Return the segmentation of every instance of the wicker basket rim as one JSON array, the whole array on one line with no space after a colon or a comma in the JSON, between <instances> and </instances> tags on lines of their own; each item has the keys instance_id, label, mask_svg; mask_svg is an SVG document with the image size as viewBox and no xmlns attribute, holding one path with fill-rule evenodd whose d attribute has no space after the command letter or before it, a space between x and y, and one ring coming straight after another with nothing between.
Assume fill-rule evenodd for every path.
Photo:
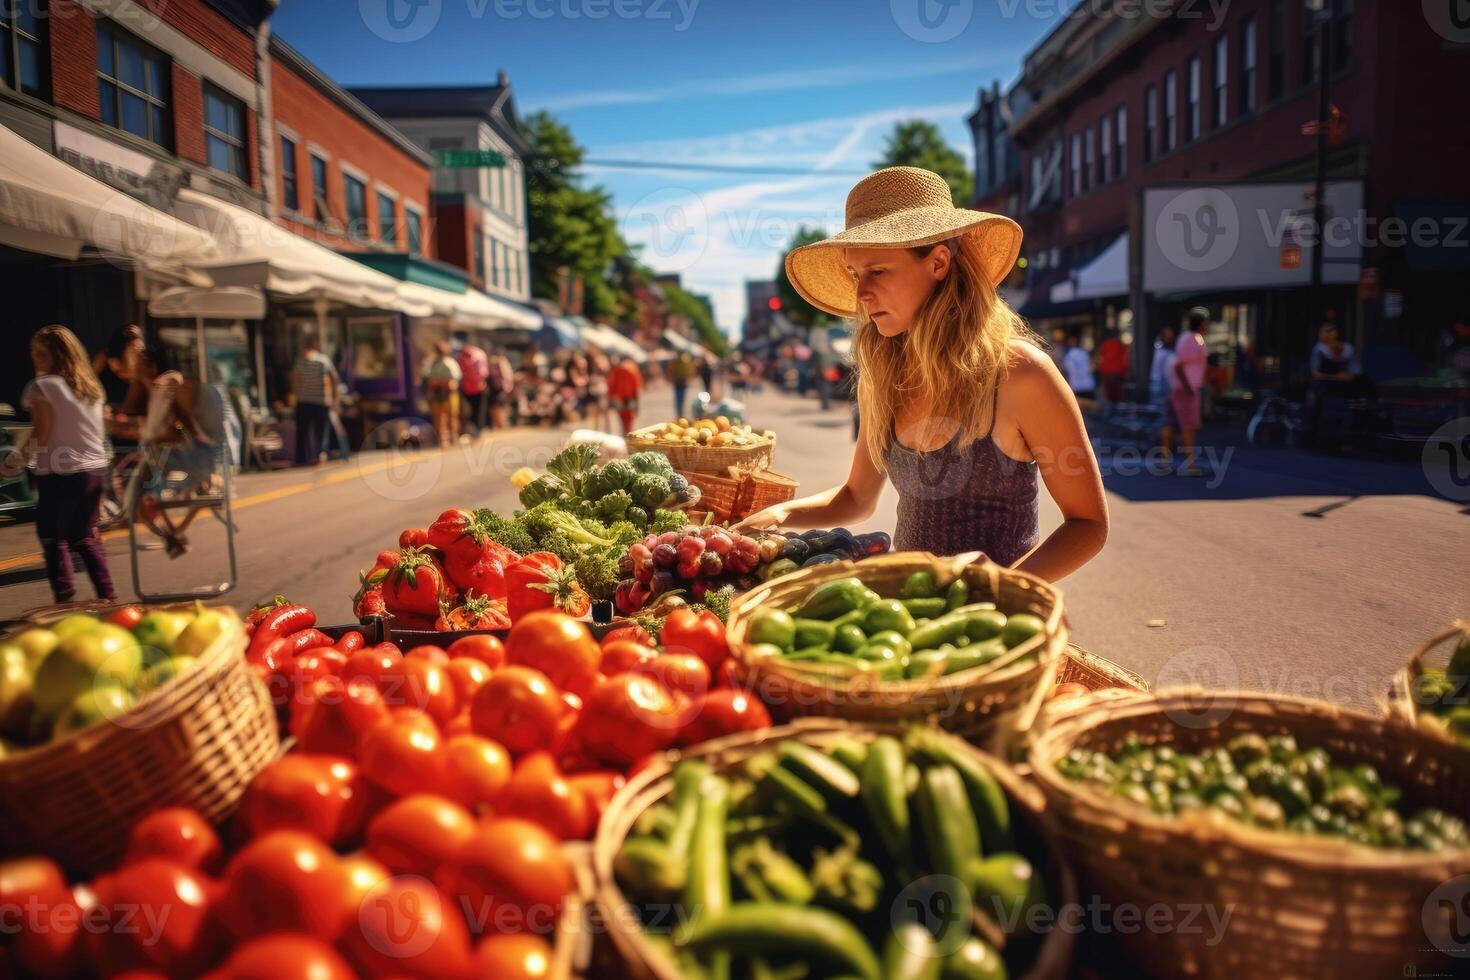
<instances>
[{"instance_id":1,"label":"wicker basket rim","mask_svg":"<svg viewBox=\"0 0 1470 980\"><path fill-rule=\"evenodd\" d=\"M228 615L229 626L199 657L193 669L140 699L129 709L107 723L94 725L70 733L60 739L29 747L0 759L0 772L9 775L26 771L32 767L55 763L60 758L81 751L89 751L98 744L123 732L150 729L160 726L188 711L206 688L233 665L236 644L243 631L243 624L233 607L207 607ZM166 696L173 702L165 710L159 712L159 699ZM118 719L134 719L138 724L117 724Z\"/></svg>"},{"instance_id":2,"label":"wicker basket rim","mask_svg":"<svg viewBox=\"0 0 1470 980\"><path fill-rule=\"evenodd\" d=\"M1065 805L1102 811L1153 832L1176 838L1191 848L1209 848L1226 843L1278 860L1332 870L1347 869L1364 872L1433 871L1439 867L1447 878L1454 875L1446 858L1466 857L1470 848L1432 852L1394 851L1335 839L1260 830L1238 821L1188 813L1170 819L1062 776L1054 766L1081 734L1103 723L1185 707L1196 708L1203 697L1232 703L1232 711L1243 709L1307 720L1345 719L1362 726L1384 727L1386 719L1355 709L1308 698L1253 691L1207 691L1202 688L1175 688L1154 693L1136 692L1124 697L1082 698L1049 719L1048 727L1031 742L1027 758L1033 778ZM1417 729L1401 729L1406 735L1424 737Z\"/></svg>"},{"instance_id":3,"label":"wicker basket rim","mask_svg":"<svg viewBox=\"0 0 1470 980\"><path fill-rule=\"evenodd\" d=\"M1380 700L1380 706L1391 717L1399 717L1406 722L1445 741L1453 741L1443 731L1421 725L1419 706L1413 696L1413 684L1425 671L1425 660L1429 653L1442 644L1459 636L1470 637L1470 620L1457 620L1444 630L1419 644L1411 654L1407 662L1395 672L1391 681L1388 698Z\"/></svg>"}]
</instances>

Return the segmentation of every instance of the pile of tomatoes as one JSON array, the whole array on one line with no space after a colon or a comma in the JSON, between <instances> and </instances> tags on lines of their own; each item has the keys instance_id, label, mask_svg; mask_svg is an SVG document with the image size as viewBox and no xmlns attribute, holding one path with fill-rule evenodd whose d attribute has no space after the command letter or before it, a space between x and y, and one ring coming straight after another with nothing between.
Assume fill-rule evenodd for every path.
<instances>
[{"instance_id":1,"label":"pile of tomatoes","mask_svg":"<svg viewBox=\"0 0 1470 980\"><path fill-rule=\"evenodd\" d=\"M733 686L723 624L713 614L683 609L668 617L659 646L637 625L615 629L599 643L582 623L554 609L527 613L503 641L489 633L461 637L447 647L360 646L360 637L288 651L281 640L314 628L303 614L281 609L255 623L257 670L264 670L295 746L253 780L224 836L191 810L158 810L135 826L121 866L86 883L68 884L56 864L39 857L0 862L0 907L31 910L0 949L0 978L16 971L46 977L86 974L230 978L383 976L520 978L552 975L551 934L576 878L561 842L591 838L602 811L630 771L670 748L771 724L761 702Z\"/></svg>"}]
</instances>

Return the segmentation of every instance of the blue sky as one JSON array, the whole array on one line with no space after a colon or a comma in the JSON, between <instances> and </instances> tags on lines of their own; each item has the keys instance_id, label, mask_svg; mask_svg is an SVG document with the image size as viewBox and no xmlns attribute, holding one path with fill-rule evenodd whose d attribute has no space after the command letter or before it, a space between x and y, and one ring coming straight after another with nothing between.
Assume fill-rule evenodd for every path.
<instances>
[{"instance_id":1,"label":"blue sky","mask_svg":"<svg viewBox=\"0 0 1470 980\"><path fill-rule=\"evenodd\" d=\"M625 235L655 270L681 273L687 287L713 296L719 326L733 332L743 315L743 281L772 277L791 233L802 223L839 229L845 192L874 162L895 122L915 118L931 119L968 159L972 150L964 118L974 108L978 86L1015 78L1022 56L1061 18L1069 0L427 0L283 0L273 24L278 33L342 84L487 83L502 66L508 72L521 112L549 109L566 123L593 159L734 164L812 171L802 175L708 174L587 167L588 179L612 191Z\"/></svg>"}]
</instances>

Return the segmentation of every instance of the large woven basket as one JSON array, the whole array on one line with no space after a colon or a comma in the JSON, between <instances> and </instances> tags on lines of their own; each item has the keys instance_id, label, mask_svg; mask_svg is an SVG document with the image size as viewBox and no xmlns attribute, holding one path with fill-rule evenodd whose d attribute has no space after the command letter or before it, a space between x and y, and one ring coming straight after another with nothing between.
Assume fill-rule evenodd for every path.
<instances>
[{"instance_id":1,"label":"large woven basket","mask_svg":"<svg viewBox=\"0 0 1470 980\"><path fill-rule=\"evenodd\" d=\"M708 741L679 756L671 756L635 775L616 795L601 820L592 852L599 910L627 970L625 975L650 980L680 980L680 975L656 952L616 879L613 862L642 812L669 794L673 787L672 771L677 758L700 758L722 772L789 737L819 747L838 739L855 737L868 742L879 734L903 734L901 726L861 726L837 720L809 718L785 726ZM1031 854L1045 853L1044 870L1053 911L1071 908L1076 904L1076 882L1036 814L1042 803L1040 796L997 759L971 749L995 776L1013 803L1014 826L1025 850ZM1021 975L1022 980L1060 980L1068 976L1075 936L1068 928L1054 928L1040 944L1030 970Z\"/></svg>"},{"instance_id":2,"label":"large woven basket","mask_svg":"<svg viewBox=\"0 0 1470 980\"><path fill-rule=\"evenodd\" d=\"M675 444L659 440L654 437L662 431L666 423L632 431L625 440L629 454L650 450L660 452L667 456L676 470L721 475L726 475L732 467L749 471L770 468L774 457L775 437L759 437L754 444L747 446L720 446Z\"/></svg>"},{"instance_id":3,"label":"large woven basket","mask_svg":"<svg viewBox=\"0 0 1470 980\"><path fill-rule=\"evenodd\" d=\"M779 721L810 715L839 717L857 721L888 723L933 719L944 727L976 739L1005 733L1006 722L1015 718L1029 704L1049 694L1066 645L1061 596L1052 586L1033 576L1001 567L974 553L945 559L924 552L903 552L814 566L773 579L737 598L730 609L728 636L741 684L762 698ZM969 582L972 591L1007 613L1028 612L1039 616L1047 624L1042 632L993 663L939 678L881 682L834 667L788 663L778 658L753 656L746 638L753 615L761 608L794 609L815 587L830 580L856 576L881 595L896 596L907 577L918 570L932 570L941 587L961 575Z\"/></svg>"},{"instance_id":4,"label":"large woven basket","mask_svg":"<svg viewBox=\"0 0 1470 980\"><path fill-rule=\"evenodd\" d=\"M1054 764L1075 747L1115 752L1131 732L1147 744L1166 744L1186 753L1221 745L1241 733L1292 734L1303 748L1322 747L1340 764L1370 763L1413 802L1470 818L1470 773L1465 753L1385 720L1323 702L1282 696L1193 690L1077 701L1070 712L1046 714L1028 755L1033 775L1046 798L1045 816L1086 893L1117 909L1168 909L1179 929L1118 930L1118 941L1143 974L1216 978L1428 976L1446 961L1425 929L1436 925L1443 942L1457 935L1453 921L1470 883L1437 902L1435 889L1470 871L1470 849L1431 853L1381 850L1336 839L1259 830L1210 811L1192 811L1172 819L1060 775ZM1210 917L1228 919L1218 935ZM1184 929L1186 913L1196 927Z\"/></svg>"},{"instance_id":5,"label":"large woven basket","mask_svg":"<svg viewBox=\"0 0 1470 980\"><path fill-rule=\"evenodd\" d=\"M223 822L233 811L248 784L279 752L276 718L266 688L244 661L245 635L238 616L225 609L231 626L200 658L195 668L143 699L129 712L61 739L0 760L0 849L7 853L43 853L79 874L89 874L113 864L120 856L133 823L155 808L178 805L193 807L213 823Z\"/></svg>"},{"instance_id":6,"label":"large woven basket","mask_svg":"<svg viewBox=\"0 0 1470 980\"><path fill-rule=\"evenodd\" d=\"M1385 709L1392 719L1445 741L1454 741L1445 728L1431 712L1422 710L1416 696L1420 679L1428 668L1445 669L1456 645L1470 635L1470 621L1458 621L1452 626L1426 641L1416 649L1405 666L1394 674L1384 704Z\"/></svg>"}]
</instances>

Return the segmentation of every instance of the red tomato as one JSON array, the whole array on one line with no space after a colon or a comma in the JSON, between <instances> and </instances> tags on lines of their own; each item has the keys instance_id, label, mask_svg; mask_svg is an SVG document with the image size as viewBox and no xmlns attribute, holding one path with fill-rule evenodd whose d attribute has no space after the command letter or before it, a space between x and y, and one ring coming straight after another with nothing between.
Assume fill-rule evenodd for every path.
<instances>
[{"instance_id":1,"label":"red tomato","mask_svg":"<svg viewBox=\"0 0 1470 980\"><path fill-rule=\"evenodd\" d=\"M609 677L625 672L654 659L657 655L657 651L651 647L633 640L618 640L609 642L605 640L601 648L600 670L603 675Z\"/></svg>"},{"instance_id":2,"label":"red tomato","mask_svg":"<svg viewBox=\"0 0 1470 980\"><path fill-rule=\"evenodd\" d=\"M443 727L443 734L446 739L461 735L473 733L472 718L468 703L461 709L450 722Z\"/></svg>"},{"instance_id":3,"label":"red tomato","mask_svg":"<svg viewBox=\"0 0 1470 980\"><path fill-rule=\"evenodd\" d=\"M252 840L229 862L219 903L220 919L237 941L277 931L302 930L327 941L334 941L357 911L351 885L337 855L317 838L298 830L278 830Z\"/></svg>"},{"instance_id":4,"label":"red tomato","mask_svg":"<svg viewBox=\"0 0 1470 980\"><path fill-rule=\"evenodd\" d=\"M635 624L615 628L604 634L601 644L604 649L611 643L623 641L630 641L645 646L652 647L656 645L652 636L641 626Z\"/></svg>"},{"instance_id":5,"label":"red tomato","mask_svg":"<svg viewBox=\"0 0 1470 980\"><path fill-rule=\"evenodd\" d=\"M353 757L363 734L389 715L373 680L363 677L347 680L337 677L319 679L308 689L305 707L291 715L291 730L297 739L299 751L311 754Z\"/></svg>"},{"instance_id":6,"label":"red tomato","mask_svg":"<svg viewBox=\"0 0 1470 980\"><path fill-rule=\"evenodd\" d=\"M717 688L742 688L742 682L738 672L739 668L738 662L733 656L723 661L716 672L713 683Z\"/></svg>"},{"instance_id":7,"label":"red tomato","mask_svg":"<svg viewBox=\"0 0 1470 980\"><path fill-rule=\"evenodd\" d=\"M108 616L106 622L130 630L137 626L144 614L143 608L135 604L131 604L120 607Z\"/></svg>"},{"instance_id":8,"label":"red tomato","mask_svg":"<svg viewBox=\"0 0 1470 980\"><path fill-rule=\"evenodd\" d=\"M445 892L462 902L475 932L550 932L555 926L565 897L572 892L575 882L573 871L556 838L537 823L517 818L499 817L482 821L475 836L463 852L459 864L442 867L438 877Z\"/></svg>"},{"instance_id":9,"label":"red tomato","mask_svg":"<svg viewBox=\"0 0 1470 980\"><path fill-rule=\"evenodd\" d=\"M492 977L498 980L549 980L553 975L554 950L546 941L535 935L523 934L501 934L488 936L479 944L475 952L477 966L482 977Z\"/></svg>"},{"instance_id":10,"label":"red tomato","mask_svg":"<svg viewBox=\"0 0 1470 980\"><path fill-rule=\"evenodd\" d=\"M213 874L218 871L222 855L222 844L212 825L193 809L184 807L173 807L154 811L141 819L132 829L123 862L127 864L151 857L169 858L187 867Z\"/></svg>"},{"instance_id":11,"label":"red tomato","mask_svg":"<svg viewBox=\"0 0 1470 980\"><path fill-rule=\"evenodd\" d=\"M712 613L707 610L696 612L686 607L674 610L667 618L660 634L660 644L667 653L693 653L706 663L712 673L716 672L729 654L724 624Z\"/></svg>"},{"instance_id":12,"label":"red tomato","mask_svg":"<svg viewBox=\"0 0 1470 980\"><path fill-rule=\"evenodd\" d=\"M14 932L10 941L16 960L25 971L41 977L66 977L83 973L82 912L58 865L42 856L0 860L0 910L4 910L3 926L6 933ZM16 910L26 910L17 916Z\"/></svg>"},{"instance_id":13,"label":"red tomato","mask_svg":"<svg viewBox=\"0 0 1470 980\"><path fill-rule=\"evenodd\" d=\"M357 757L365 775L375 784L393 795L400 796L440 786L444 775L444 759L440 733L431 716L415 709L398 709L364 735L358 747Z\"/></svg>"},{"instance_id":14,"label":"red tomato","mask_svg":"<svg viewBox=\"0 0 1470 980\"><path fill-rule=\"evenodd\" d=\"M426 793L404 796L390 804L372 819L366 830L365 851L395 873L432 876L440 864L454 861L475 830L475 820L466 809L446 798Z\"/></svg>"},{"instance_id":15,"label":"red tomato","mask_svg":"<svg viewBox=\"0 0 1470 980\"><path fill-rule=\"evenodd\" d=\"M209 975L210 980L357 980L357 973L333 946L315 937L301 933L279 932L251 940L238 946L221 966Z\"/></svg>"},{"instance_id":16,"label":"red tomato","mask_svg":"<svg viewBox=\"0 0 1470 980\"><path fill-rule=\"evenodd\" d=\"M362 649L349 656L341 675L346 680L351 680L361 677L366 678L377 684L381 677L392 672L402 658L394 646L391 651L383 649L391 644L380 644L376 647Z\"/></svg>"},{"instance_id":17,"label":"red tomato","mask_svg":"<svg viewBox=\"0 0 1470 980\"><path fill-rule=\"evenodd\" d=\"M392 877L392 873L380 861L360 851L341 860L340 867L348 882L347 893L350 897L349 907L360 910L363 902L369 894L383 882Z\"/></svg>"},{"instance_id":18,"label":"red tomato","mask_svg":"<svg viewBox=\"0 0 1470 980\"><path fill-rule=\"evenodd\" d=\"M509 754L499 743L475 734L460 734L448 738L445 748L446 768L444 787L447 794L472 811L483 805L494 805L500 799L512 776L512 767Z\"/></svg>"},{"instance_id":19,"label":"red tomato","mask_svg":"<svg viewBox=\"0 0 1470 980\"><path fill-rule=\"evenodd\" d=\"M538 751L527 755L517 763L500 809L508 815L521 817L539 823L562 840L578 840L588 838L594 826L593 813L586 798L565 779L550 752Z\"/></svg>"},{"instance_id":20,"label":"red tomato","mask_svg":"<svg viewBox=\"0 0 1470 980\"><path fill-rule=\"evenodd\" d=\"M491 668L478 659L467 657L456 657L449 660L445 668L456 694L456 704L462 708L470 704L474 693L491 676Z\"/></svg>"},{"instance_id":21,"label":"red tomato","mask_svg":"<svg viewBox=\"0 0 1470 980\"><path fill-rule=\"evenodd\" d=\"M385 704L391 708L408 707L427 712L439 724L445 724L453 717L457 708L453 686L443 667L422 657L411 659L404 656L378 677L377 686Z\"/></svg>"},{"instance_id":22,"label":"red tomato","mask_svg":"<svg viewBox=\"0 0 1470 980\"><path fill-rule=\"evenodd\" d=\"M497 671L477 691L471 706L473 730L481 736L497 741L515 756L551 744L566 708L556 688L542 672L528 667L509 666Z\"/></svg>"},{"instance_id":23,"label":"red tomato","mask_svg":"<svg viewBox=\"0 0 1470 980\"><path fill-rule=\"evenodd\" d=\"M195 976L216 959L223 937L211 914L211 907L218 897L218 885L197 871L165 858L147 858L96 880L94 888L98 904L88 912L87 941L94 966L106 977L129 969L153 969L171 976Z\"/></svg>"},{"instance_id":24,"label":"red tomato","mask_svg":"<svg viewBox=\"0 0 1470 980\"><path fill-rule=\"evenodd\" d=\"M630 672L604 680L590 695L579 719L577 733L585 749L597 759L609 765L624 767L646 754L664 749L671 745L680 724L680 709L668 691L651 677Z\"/></svg>"},{"instance_id":25,"label":"red tomato","mask_svg":"<svg viewBox=\"0 0 1470 980\"><path fill-rule=\"evenodd\" d=\"M413 647L404 653L405 659L424 659L442 666L449 662L450 656L444 648L428 644L423 644Z\"/></svg>"},{"instance_id":26,"label":"red tomato","mask_svg":"<svg viewBox=\"0 0 1470 980\"><path fill-rule=\"evenodd\" d=\"M593 771L566 776L567 782L585 797L593 812L594 824L598 822L617 791L627 782L621 771Z\"/></svg>"},{"instance_id":27,"label":"red tomato","mask_svg":"<svg viewBox=\"0 0 1470 980\"><path fill-rule=\"evenodd\" d=\"M664 653L635 669L635 673L644 673L654 678L670 692L689 698L701 698L710 688L710 668L696 655L685 653Z\"/></svg>"},{"instance_id":28,"label":"red tomato","mask_svg":"<svg viewBox=\"0 0 1470 980\"><path fill-rule=\"evenodd\" d=\"M690 745L731 734L768 728L773 722L765 705L757 698L738 689L715 689L694 703L690 719L679 735L680 745Z\"/></svg>"},{"instance_id":29,"label":"red tomato","mask_svg":"<svg viewBox=\"0 0 1470 980\"><path fill-rule=\"evenodd\" d=\"M506 654L505 647L499 637L489 634L474 634L459 638L452 642L447 651L449 658L468 657L480 660L493 670L505 664Z\"/></svg>"},{"instance_id":30,"label":"red tomato","mask_svg":"<svg viewBox=\"0 0 1470 980\"><path fill-rule=\"evenodd\" d=\"M584 624L557 610L538 610L525 614L512 628L507 641L507 658L509 663L529 666L542 672L560 688L584 697L594 684L601 658L599 647Z\"/></svg>"},{"instance_id":31,"label":"red tomato","mask_svg":"<svg viewBox=\"0 0 1470 980\"><path fill-rule=\"evenodd\" d=\"M248 836L257 837L274 830L291 829L304 831L329 844L338 845L353 840L361 833L367 807L367 787L357 766L346 759L292 752L275 760L254 779L247 789L240 808L239 819Z\"/></svg>"},{"instance_id":32,"label":"red tomato","mask_svg":"<svg viewBox=\"0 0 1470 980\"><path fill-rule=\"evenodd\" d=\"M475 975L471 941L465 921L456 906L429 882L417 877L392 877L369 892L354 922L350 924L339 944L364 975L374 977L455 978L467 980Z\"/></svg>"}]
</instances>

